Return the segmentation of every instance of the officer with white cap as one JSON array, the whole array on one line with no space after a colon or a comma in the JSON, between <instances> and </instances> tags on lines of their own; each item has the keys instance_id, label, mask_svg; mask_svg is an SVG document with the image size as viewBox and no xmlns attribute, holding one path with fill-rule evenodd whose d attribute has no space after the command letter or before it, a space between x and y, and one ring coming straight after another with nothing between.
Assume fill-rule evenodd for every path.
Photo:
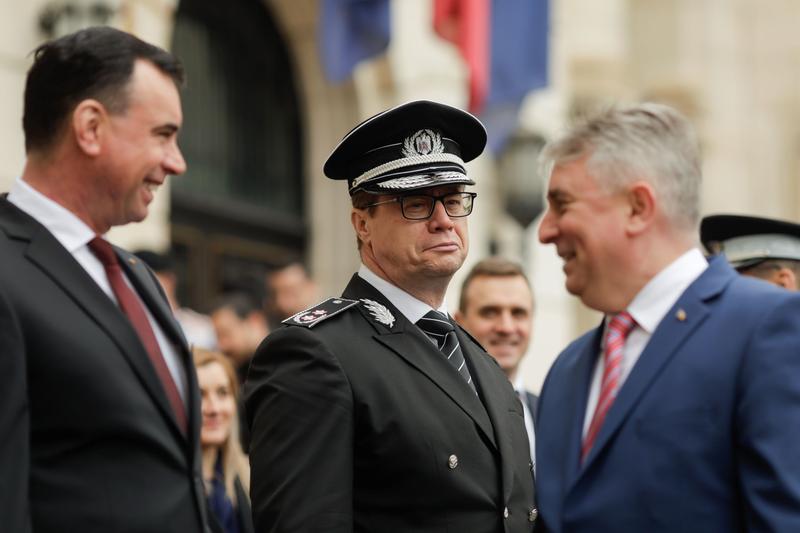
<instances>
[{"instance_id":1,"label":"officer with white cap","mask_svg":"<svg viewBox=\"0 0 800 533\"><path fill-rule=\"evenodd\" d=\"M352 203L351 218L362 264L340 297L331 298L289 318L262 343L252 361L246 387L246 409L251 430L252 502L257 531L328 532L378 531L383 532L532 532L537 521L531 460L522 407L509 382L493 358L448 316L445 294L450 279L461 266L469 249L467 222L477 195L464 189L473 183L464 164L481 154L486 142L486 130L475 117L459 109L429 101L415 101L390 109L363 122L344 137L323 167L330 179L346 180Z\"/></svg>"},{"instance_id":2,"label":"officer with white cap","mask_svg":"<svg viewBox=\"0 0 800 533\"><path fill-rule=\"evenodd\" d=\"M702 243L711 254L724 254L730 264L742 274L760 278L787 289L800 290L800 225L788 221L751 216L719 214L706 217L702 220L700 230Z\"/></svg>"}]
</instances>

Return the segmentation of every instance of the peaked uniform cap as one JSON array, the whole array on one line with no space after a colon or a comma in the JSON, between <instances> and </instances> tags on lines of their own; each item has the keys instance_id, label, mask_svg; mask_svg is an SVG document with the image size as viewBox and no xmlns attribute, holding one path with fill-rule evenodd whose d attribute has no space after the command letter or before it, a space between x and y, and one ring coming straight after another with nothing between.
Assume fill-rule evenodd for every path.
<instances>
[{"instance_id":1,"label":"peaked uniform cap","mask_svg":"<svg viewBox=\"0 0 800 533\"><path fill-rule=\"evenodd\" d=\"M714 215L703 218L700 228L701 242L710 253L723 253L734 268L746 268L768 259L786 259L800 261L800 224L782 220L742 215Z\"/></svg>"},{"instance_id":2,"label":"peaked uniform cap","mask_svg":"<svg viewBox=\"0 0 800 533\"><path fill-rule=\"evenodd\" d=\"M475 184L466 174L465 163L479 156L486 145L486 130L479 120L467 112L451 106L431 101L421 100L406 103L378 114L359 124L347 134L333 151L324 165L324 173L330 179L347 180L350 194L360 190L376 194L388 194L448 184Z\"/></svg>"}]
</instances>

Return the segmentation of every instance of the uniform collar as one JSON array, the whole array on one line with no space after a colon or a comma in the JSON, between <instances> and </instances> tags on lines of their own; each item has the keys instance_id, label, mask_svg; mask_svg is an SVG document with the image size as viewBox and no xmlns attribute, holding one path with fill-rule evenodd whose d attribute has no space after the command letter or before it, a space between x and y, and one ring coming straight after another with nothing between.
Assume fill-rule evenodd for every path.
<instances>
[{"instance_id":1,"label":"uniform collar","mask_svg":"<svg viewBox=\"0 0 800 533\"><path fill-rule=\"evenodd\" d=\"M371 285L388 299L390 303L412 323L415 323L427 313L433 309L432 307L375 274L367 266L362 263L357 275ZM447 315L447 308L446 301L443 301L441 306L437 310Z\"/></svg>"}]
</instances>

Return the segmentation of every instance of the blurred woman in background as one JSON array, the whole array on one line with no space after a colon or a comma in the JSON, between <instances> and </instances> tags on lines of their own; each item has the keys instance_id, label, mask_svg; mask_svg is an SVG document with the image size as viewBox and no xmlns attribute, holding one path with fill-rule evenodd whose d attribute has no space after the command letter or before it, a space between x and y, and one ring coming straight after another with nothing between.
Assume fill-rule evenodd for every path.
<instances>
[{"instance_id":1,"label":"blurred woman in background","mask_svg":"<svg viewBox=\"0 0 800 533\"><path fill-rule=\"evenodd\" d=\"M239 439L237 406L238 384L236 374L228 358L222 354L194 347L193 352L202 402L202 426L201 431L202 467L209 510L221 530L227 533L254 533L249 496L249 466L247 457L243 453Z\"/></svg>"}]
</instances>

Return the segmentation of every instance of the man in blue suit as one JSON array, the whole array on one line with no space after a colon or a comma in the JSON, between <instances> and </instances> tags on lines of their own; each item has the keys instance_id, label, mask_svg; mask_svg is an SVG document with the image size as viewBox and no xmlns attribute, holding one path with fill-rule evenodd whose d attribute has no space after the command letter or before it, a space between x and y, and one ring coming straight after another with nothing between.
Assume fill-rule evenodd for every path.
<instances>
[{"instance_id":1,"label":"man in blue suit","mask_svg":"<svg viewBox=\"0 0 800 533\"><path fill-rule=\"evenodd\" d=\"M672 532L724 533L749 531L800 532L800 296L737 274L723 258L706 262L697 246L701 176L697 144L688 121L665 105L646 104L604 111L546 146L543 160L551 166L547 209L538 232L541 242L554 244L564 263L567 290L588 306L606 314L603 323L568 346L555 362L541 391L537 432L537 491L543 528L551 533Z\"/></svg>"}]
</instances>

